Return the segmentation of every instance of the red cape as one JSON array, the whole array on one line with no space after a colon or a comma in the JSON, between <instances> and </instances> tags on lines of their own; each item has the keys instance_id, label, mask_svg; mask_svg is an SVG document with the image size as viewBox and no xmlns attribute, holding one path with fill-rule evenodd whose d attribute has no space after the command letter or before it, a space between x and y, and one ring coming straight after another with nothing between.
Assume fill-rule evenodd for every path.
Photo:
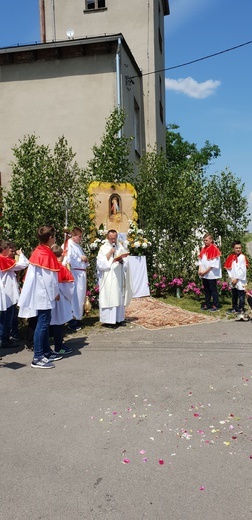
<instances>
[{"instance_id":1,"label":"red cape","mask_svg":"<svg viewBox=\"0 0 252 520\"><path fill-rule=\"evenodd\" d=\"M53 271L59 272L60 270L59 264L55 255L51 250L49 246L41 244L32 252L30 259L29 260L29 261L32 265L44 268Z\"/></svg>"},{"instance_id":2,"label":"red cape","mask_svg":"<svg viewBox=\"0 0 252 520\"><path fill-rule=\"evenodd\" d=\"M224 268L229 269L233 268L232 267L232 263L235 262L233 261L238 262L238 257L235 253L231 253L227 258L224 264ZM249 267L249 264L247 259L245 255L246 267Z\"/></svg>"},{"instance_id":3,"label":"red cape","mask_svg":"<svg viewBox=\"0 0 252 520\"><path fill-rule=\"evenodd\" d=\"M0 255L0 270L3 272L5 272L9 270L15 266L16 265L16 261L14 259L4 256Z\"/></svg>"},{"instance_id":4,"label":"red cape","mask_svg":"<svg viewBox=\"0 0 252 520\"><path fill-rule=\"evenodd\" d=\"M217 246L214 244L212 244L208 246L203 248L202 249L200 252L199 257L202 258L204 254L205 254L208 260L212 260L216 258L221 256L221 253Z\"/></svg>"},{"instance_id":5,"label":"red cape","mask_svg":"<svg viewBox=\"0 0 252 520\"><path fill-rule=\"evenodd\" d=\"M58 279L59 283L72 282L74 281L74 278L71 272L65 266L58 262L60 270L58 274Z\"/></svg>"}]
</instances>

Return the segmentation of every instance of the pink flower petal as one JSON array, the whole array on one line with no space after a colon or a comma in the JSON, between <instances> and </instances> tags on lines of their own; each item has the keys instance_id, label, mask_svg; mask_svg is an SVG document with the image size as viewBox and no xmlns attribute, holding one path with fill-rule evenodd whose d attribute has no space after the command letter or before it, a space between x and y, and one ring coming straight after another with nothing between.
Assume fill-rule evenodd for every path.
<instances>
[{"instance_id":1,"label":"pink flower petal","mask_svg":"<svg viewBox=\"0 0 252 520\"><path fill-rule=\"evenodd\" d=\"M129 464L131 462L130 459L126 458L125 457L122 461L123 464Z\"/></svg>"},{"instance_id":2,"label":"pink flower petal","mask_svg":"<svg viewBox=\"0 0 252 520\"><path fill-rule=\"evenodd\" d=\"M164 464L164 460L163 459L159 459L159 464L162 465Z\"/></svg>"}]
</instances>

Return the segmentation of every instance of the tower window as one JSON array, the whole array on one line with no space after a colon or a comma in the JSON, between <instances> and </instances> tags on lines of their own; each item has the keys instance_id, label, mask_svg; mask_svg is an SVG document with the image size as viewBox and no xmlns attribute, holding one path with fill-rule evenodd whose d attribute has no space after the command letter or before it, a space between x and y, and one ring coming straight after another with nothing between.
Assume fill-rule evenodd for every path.
<instances>
[{"instance_id":1,"label":"tower window","mask_svg":"<svg viewBox=\"0 0 252 520\"><path fill-rule=\"evenodd\" d=\"M104 9L106 7L105 0L86 0L86 10L91 10Z\"/></svg>"},{"instance_id":2,"label":"tower window","mask_svg":"<svg viewBox=\"0 0 252 520\"><path fill-rule=\"evenodd\" d=\"M135 98L134 101L134 130L135 146L135 150L140 157L140 148L141 150L140 143L140 111L139 106Z\"/></svg>"}]
</instances>

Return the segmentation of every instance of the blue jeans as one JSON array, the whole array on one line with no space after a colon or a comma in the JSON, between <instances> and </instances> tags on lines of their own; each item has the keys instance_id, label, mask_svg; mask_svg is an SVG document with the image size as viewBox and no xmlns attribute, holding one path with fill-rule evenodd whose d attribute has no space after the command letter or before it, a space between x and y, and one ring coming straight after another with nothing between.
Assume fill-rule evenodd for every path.
<instances>
[{"instance_id":1,"label":"blue jeans","mask_svg":"<svg viewBox=\"0 0 252 520\"><path fill-rule=\"evenodd\" d=\"M11 322L13 314L15 307L15 305L11 305L6 311L1 311L0 316L0 340L4 343L8 341L9 341Z\"/></svg>"},{"instance_id":2,"label":"blue jeans","mask_svg":"<svg viewBox=\"0 0 252 520\"><path fill-rule=\"evenodd\" d=\"M46 309L44 310L38 310L37 323L34 333L34 358L41 358L50 351L49 336L49 327L51 319L51 309Z\"/></svg>"}]
</instances>

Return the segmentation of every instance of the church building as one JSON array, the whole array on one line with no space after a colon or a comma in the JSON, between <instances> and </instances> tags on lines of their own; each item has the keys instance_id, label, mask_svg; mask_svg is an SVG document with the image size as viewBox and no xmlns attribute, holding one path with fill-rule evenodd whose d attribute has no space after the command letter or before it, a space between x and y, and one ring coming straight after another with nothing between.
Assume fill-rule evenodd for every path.
<instances>
[{"instance_id":1,"label":"church building","mask_svg":"<svg viewBox=\"0 0 252 520\"><path fill-rule=\"evenodd\" d=\"M0 112L1 116L0 169L3 185L7 185L11 174L12 147L30 133L39 137L39 143L52 146L63 134L76 154L76 160L80 167L85 167L92 154L92 146L98 145L104 132L106 119L117 106L125 109L127 116L123 131L125 135L134 137L131 147L131 161L138 160L149 144L161 148L165 147L164 27L164 16L169 15L169 0L38 0L40 9L41 43L0 49Z\"/></svg>"}]
</instances>

